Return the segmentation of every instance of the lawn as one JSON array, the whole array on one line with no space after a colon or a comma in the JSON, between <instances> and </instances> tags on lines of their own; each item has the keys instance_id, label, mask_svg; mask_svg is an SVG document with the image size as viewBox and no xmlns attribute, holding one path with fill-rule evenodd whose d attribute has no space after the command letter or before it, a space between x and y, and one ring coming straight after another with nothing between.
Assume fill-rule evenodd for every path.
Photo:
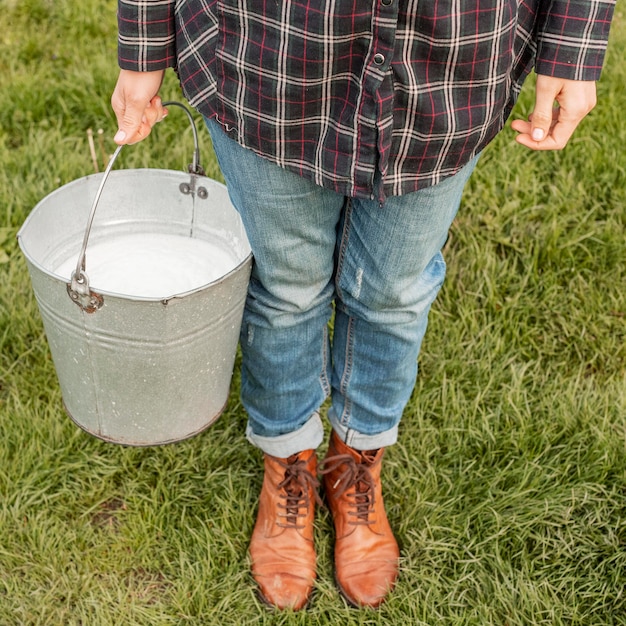
<instances>
[{"instance_id":1,"label":"lawn","mask_svg":"<svg viewBox=\"0 0 626 626\"><path fill-rule=\"evenodd\" d=\"M420 361L420 376L403 420L398 444L389 449L384 474L388 513L402 547L402 574L396 590L380 611L349 609L333 586L331 520L324 510L316 519L320 577L310 609L298 614L274 613L258 602L248 569L247 548L261 482L261 454L244 440L245 414L238 400L237 368L227 411L208 431L188 441L161 447L131 448L105 443L80 431L64 413L58 384L16 232L37 202L62 184L94 172L87 134L93 131L98 159L113 151L116 125L109 103L117 72L114 0L0 0L0 625L129 625L256 624L480 626L626 625L626 129L626 18L619 6L597 106L563 152L535 154L516 145L508 128L485 152L469 186L446 248L449 277L433 310ZM121 153L119 167L187 168L193 145L186 117L173 110L148 140ZM220 178L206 132L201 133L202 155L208 174ZM527 115L533 98L529 80L514 115ZM171 71L162 89L165 99L182 99Z\"/></svg>"}]
</instances>

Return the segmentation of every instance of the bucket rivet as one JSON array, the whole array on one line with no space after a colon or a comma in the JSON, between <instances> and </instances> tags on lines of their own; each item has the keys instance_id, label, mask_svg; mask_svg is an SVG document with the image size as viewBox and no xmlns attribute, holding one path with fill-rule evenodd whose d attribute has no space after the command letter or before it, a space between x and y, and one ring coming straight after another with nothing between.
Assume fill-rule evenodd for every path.
<instances>
[{"instance_id":1,"label":"bucket rivet","mask_svg":"<svg viewBox=\"0 0 626 626\"><path fill-rule=\"evenodd\" d=\"M197 194L200 199L206 199L208 196L208 192L206 188L204 187L199 187L197 193Z\"/></svg>"}]
</instances>

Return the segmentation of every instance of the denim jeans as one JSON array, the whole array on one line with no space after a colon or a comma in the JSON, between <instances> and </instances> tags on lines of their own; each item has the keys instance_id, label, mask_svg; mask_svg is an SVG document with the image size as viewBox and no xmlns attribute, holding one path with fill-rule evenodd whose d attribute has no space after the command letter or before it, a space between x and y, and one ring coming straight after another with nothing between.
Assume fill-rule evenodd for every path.
<instances>
[{"instance_id":1,"label":"denim jeans","mask_svg":"<svg viewBox=\"0 0 626 626\"><path fill-rule=\"evenodd\" d=\"M446 267L441 251L458 208L463 189L477 158L454 176L433 187L404 196L388 198L382 205L376 200L348 198L321 187L262 158L228 137L215 121L206 121L232 202L241 215L255 259L244 315L240 340L242 353L241 398L248 415L248 440L268 454L283 457L320 445L324 431L318 410L329 394L332 398L328 414L332 427L347 444L357 449L374 449L395 443L401 416L415 383L419 350L426 330L429 310L444 280ZM328 330L334 308L334 328Z\"/></svg>"}]
</instances>

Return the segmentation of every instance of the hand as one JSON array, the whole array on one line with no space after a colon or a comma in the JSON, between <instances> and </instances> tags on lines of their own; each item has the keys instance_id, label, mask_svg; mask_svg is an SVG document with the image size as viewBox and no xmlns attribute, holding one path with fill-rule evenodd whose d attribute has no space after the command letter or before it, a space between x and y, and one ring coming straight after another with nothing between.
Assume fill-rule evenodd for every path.
<instances>
[{"instance_id":1,"label":"hand","mask_svg":"<svg viewBox=\"0 0 626 626\"><path fill-rule=\"evenodd\" d=\"M111 104L117 118L119 128L113 140L119 145L137 143L149 135L153 126L167 115L168 111L162 105L158 92L161 86L164 74L164 70L149 72L138 72L127 70L121 70L111 100Z\"/></svg>"},{"instance_id":2,"label":"hand","mask_svg":"<svg viewBox=\"0 0 626 626\"><path fill-rule=\"evenodd\" d=\"M579 81L557 78L538 74L536 84L535 107L528 121L516 120L511 124L512 128L520 134L515 137L517 142L533 150L559 150L565 147L579 123L594 107L596 103L596 85L594 81ZM553 106L556 100L557 106Z\"/></svg>"}]
</instances>

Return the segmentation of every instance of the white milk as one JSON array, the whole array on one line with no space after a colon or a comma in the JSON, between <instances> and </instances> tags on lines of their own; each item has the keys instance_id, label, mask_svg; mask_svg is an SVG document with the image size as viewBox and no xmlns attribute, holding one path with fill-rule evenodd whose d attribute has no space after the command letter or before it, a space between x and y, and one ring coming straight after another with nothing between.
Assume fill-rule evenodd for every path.
<instances>
[{"instance_id":1,"label":"white milk","mask_svg":"<svg viewBox=\"0 0 626 626\"><path fill-rule=\"evenodd\" d=\"M88 245L86 255L86 271L91 289L105 291L128 296L164 298L199 288L221 277L235 268L240 261L233 250L229 250L225 244L219 245L195 238L163 234L133 234L113 237L101 242ZM53 271L69 281L76 268L77 254L63 262Z\"/></svg>"}]
</instances>

